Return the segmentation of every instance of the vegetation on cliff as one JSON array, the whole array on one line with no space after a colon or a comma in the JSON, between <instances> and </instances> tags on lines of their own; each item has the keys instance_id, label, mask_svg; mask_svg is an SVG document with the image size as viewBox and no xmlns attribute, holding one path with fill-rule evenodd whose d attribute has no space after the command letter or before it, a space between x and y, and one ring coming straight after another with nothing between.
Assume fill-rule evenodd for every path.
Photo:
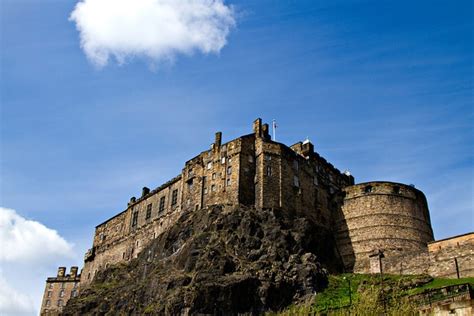
<instances>
[{"instance_id":1,"label":"vegetation on cliff","mask_svg":"<svg viewBox=\"0 0 474 316\"><path fill-rule=\"evenodd\" d=\"M328 285L328 266L335 272L340 268L340 263L334 252L334 243L330 233L311 219L301 214L278 210L260 210L239 206L214 206L182 215L175 225L159 236L135 259L129 263L116 265L98 273L90 287L82 290L79 296L69 301L64 311L65 315L94 314L178 314L182 313L199 314L258 313L281 310L292 304L297 304L311 300L316 292L320 292Z\"/></svg>"}]
</instances>

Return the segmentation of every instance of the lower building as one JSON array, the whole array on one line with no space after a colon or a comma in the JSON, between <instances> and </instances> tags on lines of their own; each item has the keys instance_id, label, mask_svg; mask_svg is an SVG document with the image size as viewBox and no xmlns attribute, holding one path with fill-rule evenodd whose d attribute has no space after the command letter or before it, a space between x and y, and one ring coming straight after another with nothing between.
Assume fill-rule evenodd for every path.
<instances>
[{"instance_id":1,"label":"lower building","mask_svg":"<svg viewBox=\"0 0 474 316\"><path fill-rule=\"evenodd\" d=\"M50 277L46 280L46 284L40 313L42 315L58 315L69 299L78 295L81 276L78 272L78 267L71 267L69 274L66 274L66 267L59 267L58 272L56 277Z\"/></svg>"}]
</instances>

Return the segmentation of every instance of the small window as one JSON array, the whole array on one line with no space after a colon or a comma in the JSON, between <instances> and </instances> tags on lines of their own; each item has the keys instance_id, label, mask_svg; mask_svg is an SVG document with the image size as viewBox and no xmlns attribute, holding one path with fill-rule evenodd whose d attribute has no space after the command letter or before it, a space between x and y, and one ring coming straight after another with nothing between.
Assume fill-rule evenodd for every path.
<instances>
[{"instance_id":1,"label":"small window","mask_svg":"<svg viewBox=\"0 0 474 316\"><path fill-rule=\"evenodd\" d=\"M165 198L163 195L160 199L159 206L159 212L162 213L164 211L165 207Z\"/></svg>"},{"instance_id":2,"label":"small window","mask_svg":"<svg viewBox=\"0 0 474 316\"><path fill-rule=\"evenodd\" d=\"M194 172L192 168L191 167L188 171L188 176L191 177L194 175Z\"/></svg>"},{"instance_id":3,"label":"small window","mask_svg":"<svg viewBox=\"0 0 474 316\"><path fill-rule=\"evenodd\" d=\"M313 178L313 181L314 185L318 185L318 179L315 175Z\"/></svg>"},{"instance_id":4,"label":"small window","mask_svg":"<svg viewBox=\"0 0 474 316\"><path fill-rule=\"evenodd\" d=\"M297 160L294 160L293 163L293 169L296 171L298 171L299 165Z\"/></svg>"},{"instance_id":5,"label":"small window","mask_svg":"<svg viewBox=\"0 0 474 316\"><path fill-rule=\"evenodd\" d=\"M52 306L51 305L51 301L50 300L46 300L45 306L48 307Z\"/></svg>"},{"instance_id":6,"label":"small window","mask_svg":"<svg viewBox=\"0 0 474 316\"><path fill-rule=\"evenodd\" d=\"M221 157L221 163L224 164L225 164L226 160L226 158L225 157Z\"/></svg>"},{"instance_id":7,"label":"small window","mask_svg":"<svg viewBox=\"0 0 474 316\"><path fill-rule=\"evenodd\" d=\"M265 155L265 160L267 161L271 161L271 156L269 155Z\"/></svg>"},{"instance_id":8,"label":"small window","mask_svg":"<svg viewBox=\"0 0 474 316\"><path fill-rule=\"evenodd\" d=\"M47 297L50 298L52 295L52 291L48 291L47 293Z\"/></svg>"},{"instance_id":9,"label":"small window","mask_svg":"<svg viewBox=\"0 0 474 316\"><path fill-rule=\"evenodd\" d=\"M227 180L226 184L227 182L227 186L231 186L231 179L227 179Z\"/></svg>"},{"instance_id":10,"label":"small window","mask_svg":"<svg viewBox=\"0 0 474 316\"><path fill-rule=\"evenodd\" d=\"M216 173L213 173L212 175L212 179L215 180L216 178Z\"/></svg>"},{"instance_id":11,"label":"small window","mask_svg":"<svg viewBox=\"0 0 474 316\"><path fill-rule=\"evenodd\" d=\"M207 163L207 168L208 170L212 168L212 161L211 161Z\"/></svg>"},{"instance_id":12,"label":"small window","mask_svg":"<svg viewBox=\"0 0 474 316\"><path fill-rule=\"evenodd\" d=\"M294 175L293 184L295 187L299 187L299 179L296 175L295 177Z\"/></svg>"},{"instance_id":13,"label":"small window","mask_svg":"<svg viewBox=\"0 0 474 316\"><path fill-rule=\"evenodd\" d=\"M230 175L232 174L232 168L230 165L227 169L227 174Z\"/></svg>"},{"instance_id":14,"label":"small window","mask_svg":"<svg viewBox=\"0 0 474 316\"><path fill-rule=\"evenodd\" d=\"M138 211L136 211L133 213L132 220L132 228L137 226L138 220Z\"/></svg>"},{"instance_id":15,"label":"small window","mask_svg":"<svg viewBox=\"0 0 474 316\"><path fill-rule=\"evenodd\" d=\"M208 192L208 191L207 187L204 187L204 194L207 194Z\"/></svg>"},{"instance_id":16,"label":"small window","mask_svg":"<svg viewBox=\"0 0 474 316\"><path fill-rule=\"evenodd\" d=\"M254 161L253 156L251 155L248 156L248 161L251 163L255 162Z\"/></svg>"},{"instance_id":17,"label":"small window","mask_svg":"<svg viewBox=\"0 0 474 316\"><path fill-rule=\"evenodd\" d=\"M189 192L190 191L193 189L193 181L191 180L187 182Z\"/></svg>"},{"instance_id":18,"label":"small window","mask_svg":"<svg viewBox=\"0 0 474 316\"><path fill-rule=\"evenodd\" d=\"M214 192L216 191L216 186L214 185L211 186L211 191Z\"/></svg>"},{"instance_id":19,"label":"small window","mask_svg":"<svg viewBox=\"0 0 474 316\"><path fill-rule=\"evenodd\" d=\"M59 299L61 300L58 300L57 305L58 307L62 307L63 305L63 300Z\"/></svg>"},{"instance_id":20,"label":"small window","mask_svg":"<svg viewBox=\"0 0 474 316\"><path fill-rule=\"evenodd\" d=\"M393 193L396 194L400 194L400 187L398 186L394 186L393 189Z\"/></svg>"},{"instance_id":21,"label":"small window","mask_svg":"<svg viewBox=\"0 0 474 316\"><path fill-rule=\"evenodd\" d=\"M61 283L61 289L64 289L65 287L65 283Z\"/></svg>"},{"instance_id":22,"label":"small window","mask_svg":"<svg viewBox=\"0 0 474 316\"><path fill-rule=\"evenodd\" d=\"M76 290L72 290L71 295L71 297L74 297L72 298L77 297L78 293L78 291Z\"/></svg>"},{"instance_id":23,"label":"small window","mask_svg":"<svg viewBox=\"0 0 474 316\"><path fill-rule=\"evenodd\" d=\"M230 156L228 159L228 163L230 164L232 160L232 158Z\"/></svg>"},{"instance_id":24,"label":"small window","mask_svg":"<svg viewBox=\"0 0 474 316\"><path fill-rule=\"evenodd\" d=\"M49 285L49 289L53 289L53 283L50 283Z\"/></svg>"},{"instance_id":25,"label":"small window","mask_svg":"<svg viewBox=\"0 0 474 316\"><path fill-rule=\"evenodd\" d=\"M149 220L151 218L152 208L152 204L148 204L147 206L146 215L146 220Z\"/></svg>"},{"instance_id":26,"label":"small window","mask_svg":"<svg viewBox=\"0 0 474 316\"><path fill-rule=\"evenodd\" d=\"M268 176L272 176L272 168L271 166L267 166L266 169L266 175Z\"/></svg>"},{"instance_id":27,"label":"small window","mask_svg":"<svg viewBox=\"0 0 474 316\"><path fill-rule=\"evenodd\" d=\"M176 205L177 203L178 194L178 190L176 188L174 191L173 189L172 195L172 199L171 203L172 205Z\"/></svg>"},{"instance_id":28,"label":"small window","mask_svg":"<svg viewBox=\"0 0 474 316\"><path fill-rule=\"evenodd\" d=\"M365 193L369 193L373 192L373 190L372 186L369 185L365 187L364 190Z\"/></svg>"}]
</instances>

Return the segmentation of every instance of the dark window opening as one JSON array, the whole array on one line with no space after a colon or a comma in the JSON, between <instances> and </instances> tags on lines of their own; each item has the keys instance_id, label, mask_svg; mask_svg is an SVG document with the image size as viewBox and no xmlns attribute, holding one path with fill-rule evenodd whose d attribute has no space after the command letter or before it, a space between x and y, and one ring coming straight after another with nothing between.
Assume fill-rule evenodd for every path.
<instances>
[{"instance_id":1,"label":"dark window opening","mask_svg":"<svg viewBox=\"0 0 474 316\"><path fill-rule=\"evenodd\" d=\"M164 196L160 198L159 207L159 213L162 213L164 211L165 207L165 198Z\"/></svg>"},{"instance_id":2,"label":"dark window opening","mask_svg":"<svg viewBox=\"0 0 474 316\"><path fill-rule=\"evenodd\" d=\"M177 204L178 192L177 188L176 191L175 189L172 193L172 201L171 203L173 206Z\"/></svg>"},{"instance_id":3,"label":"dark window opening","mask_svg":"<svg viewBox=\"0 0 474 316\"><path fill-rule=\"evenodd\" d=\"M132 228L136 227L138 222L138 211L136 211L133 213L132 220Z\"/></svg>"},{"instance_id":4,"label":"dark window opening","mask_svg":"<svg viewBox=\"0 0 474 316\"><path fill-rule=\"evenodd\" d=\"M400 187L398 186L394 186L393 189L393 193L395 194L399 194L400 192Z\"/></svg>"},{"instance_id":5,"label":"dark window opening","mask_svg":"<svg viewBox=\"0 0 474 316\"><path fill-rule=\"evenodd\" d=\"M152 210L152 204L148 204L147 206L146 215L146 220L149 220L151 218Z\"/></svg>"},{"instance_id":6,"label":"dark window opening","mask_svg":"<svg viewBox=\"0 0 474 316\"><path fill-rule=\"evenodd\" d=\"M372 186L369 185L365 187L364 190L365 193L369 193L373 192L373 190Z\"/></svg>"}]
</instances>

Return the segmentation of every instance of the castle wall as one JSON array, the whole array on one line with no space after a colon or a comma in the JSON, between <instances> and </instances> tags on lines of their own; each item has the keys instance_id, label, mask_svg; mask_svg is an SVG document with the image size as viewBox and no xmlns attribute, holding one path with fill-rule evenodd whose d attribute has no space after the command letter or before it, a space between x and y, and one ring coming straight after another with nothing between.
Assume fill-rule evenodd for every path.
<instances>
[{"instance_id":1,"label":"castle wall","mask_svg":"<svg viewBox=\"0 0 474 316\"><path fill-rule=\"evenodd\" d=\"M370 264L369 255L376 250L383 250L386 258L395 257L403 253L414 251L426 252L428 242L433 241L433 235L426 200L422 192L412 187L401 184L386 182L369 182L348 187L344 189L345 195L343 207L337 215L335 220L336 228L336 238L346 269L359 273L370 273Z\"/></svg>"}]
</instances>

